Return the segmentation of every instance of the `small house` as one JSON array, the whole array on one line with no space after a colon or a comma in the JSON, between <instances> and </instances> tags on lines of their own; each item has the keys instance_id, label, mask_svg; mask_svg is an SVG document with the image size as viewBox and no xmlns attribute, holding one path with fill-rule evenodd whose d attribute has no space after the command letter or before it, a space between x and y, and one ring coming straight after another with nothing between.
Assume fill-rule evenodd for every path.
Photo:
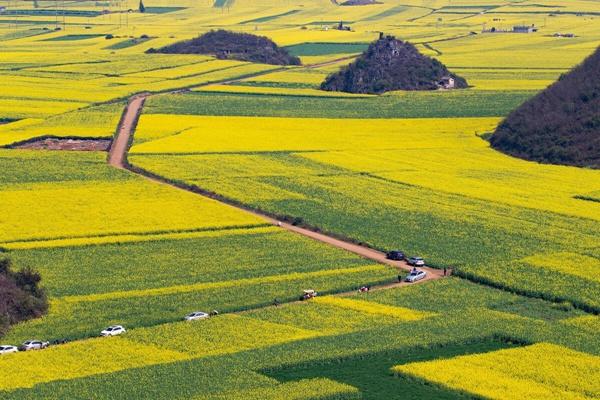
<instances>
[{"instance_id":1,"label":"small house","mask_svg":"<svg viewBox=\"0 0 600 400\"><path fill-rule=\"evenodd\" d=\"M518 25L513 27L513 32L516 33L530 33L537 32L538 29L533 25L529 26L525 25Z\"/></svg>"},{"instance_id":2,"label":"small house","mask_svg":"<svg viewBox=\"0 0 600 400\"><path fill-rule=\"evenodd\" d=\"M447 76L441 79L438 84L438 87L442 89L454 89L455 87L455 80L453 77Z\"/></svg>"}]
</instances>

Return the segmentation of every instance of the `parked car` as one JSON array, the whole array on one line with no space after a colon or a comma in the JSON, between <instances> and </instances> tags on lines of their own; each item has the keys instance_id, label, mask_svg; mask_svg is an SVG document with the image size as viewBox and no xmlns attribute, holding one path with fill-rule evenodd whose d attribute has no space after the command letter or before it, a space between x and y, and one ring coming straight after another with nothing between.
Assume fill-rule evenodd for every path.
<instances>
[{"instance_id":1,"label":"parked car","mask_svg":"<svg viewBox=\"0 0 600 400\"><path fill-rule=\"evenodd\" d=\"M0 345L0 355L1 355L18 352L18 348L16 346L8 345Z\"/></svg>"},{"instance_id":2,"label":"parked car","mask_svg":"<svg viewBox=\"0 0 600 400\"><path fill-rule=\"evenodd\" d=\"M390 260L400 261L405 259L405 255L402 251L398 250L391 250L393 251L389 251L386 255L386 258Z\"/></svg>"},{"instance_id":3,"label":"parked car","mask_svg":"<svg viewBox=\"0 0 600 400\"><path fill-rule=\"evenodd\" d=\"M407 282L413 283L417 281L425 278L427 274L426 271L421 270L413 269L405 279L406 283Z\"/></svg>"},{"instance_id":4,"label":"parked car","mask_svg":"<svg viewBox=\"0 0 600 400\"><path fill-rule=\"evenodd\" d=\"M425 266L425 260L421 257L410 257L408 260L408 264L412 266Z\"/></svg>"},{"instance_id":5,"label":"parked car","mask_svg":"<svg viewBox=\"0 0 600 400\"><path fill-rule=\"evenodd\" d=\"M317 296L318 294L315 290L309 289L310 290L305 290L304 289L303 294L300 298L300 300L308 300L313 298Z\"/></svg>"},{"instance_id":6,"label":"parked car","mask_svg":"<svg viewBox=\"0 0 600 400\"><path fill-rule=\"evenodd\" d=\"M114 336L126 333L126 331L123 326L119 325L113 325L101 331L101 336Z\"/></svg>"},{"instance_id":7,"label":"parked car","mask_svg":"<svg viewBox=\"0 0 600 400\"><path fill-rule=\"evenodd\" d=\"M50 343L37 340L31 340L24 342L19 348L20 352L21 351L40 350L48 347Z\"/></svg>"},{"instance_id":8,"label":"parked car","mask_svg":"<svg viewBox=\"0 0 600 400\"><path fill-rule=\"evenodd\" d=\"M209 314L208 314L204 312L198 312L200 311L196 312L192 312L183 318L187 321L191 321L209 318Z\"/></svg>"}]
</instances>

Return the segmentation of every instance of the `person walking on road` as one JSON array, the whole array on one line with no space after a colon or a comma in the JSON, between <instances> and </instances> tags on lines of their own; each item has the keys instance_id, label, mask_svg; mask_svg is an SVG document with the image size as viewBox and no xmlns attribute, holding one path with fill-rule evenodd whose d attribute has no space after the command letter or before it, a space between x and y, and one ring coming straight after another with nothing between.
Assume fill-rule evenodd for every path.
<instances>
[{"instance_id":1,"label":"person walking on road","mask_svg":"<svg viewBox=\"0 0 600 400\"><path fill-rule=\"evenodd\" d=\"M443 269L443 275L446 276L447 274L447 269L445 266Z\"/></svg>"}]
</instances>

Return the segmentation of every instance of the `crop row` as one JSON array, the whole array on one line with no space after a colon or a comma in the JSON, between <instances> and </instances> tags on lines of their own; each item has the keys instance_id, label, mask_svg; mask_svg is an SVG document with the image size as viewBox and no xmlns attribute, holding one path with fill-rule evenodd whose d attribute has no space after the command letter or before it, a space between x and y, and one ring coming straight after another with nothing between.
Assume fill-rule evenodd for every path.
<instances>
[{"instance_id":1,"label":"crop row","mask_svg":"<svg viewBox=\"0 0 600 400\"><path fill-rule=\"evenodd\" d=\"M198 284L218 284L222 282L282 275L315 272L367 266L369 262L349 253L328 248L320 243L294 235L273 227L236 230L221 230L195 233L195 237L183 238L160 238L147 241L87 246L48 248L12 251L11 256L17 265L36 267L44 278L44 284L53 297L84 296L115 292L141 291Z\"/></svg>"},{"instance_id":2,"label":"crop row","mask_svg":"<svg viewBox=\"0 0 600 400\"><path fill-rule=\"evenodd\" d=\"M429 118L464 117L496 117L505 115L528 98L534 95L536 91L514 91L508 92L488 91L427 92L404 94L394 94L371 98L322 98L237 94L226 94L195 92L179 95L162 95L151 98L147 103L147 112L154 114L191 114L233 116L253 116L303 118Z\"/></svg>"},{"instance_id":3,"label":"crop row","mask_svg":"<svg viewBox=\"0 0 600 400\"><path fill-rule=\"evenodd\" d=\"M17 325L9 333L5 340L18 343L31 337L54 339L66 338L70 339L94 336L104 327L113 324L121 324L131 327L149 326L169 322L178 321L191 311L216 309L220 312L231 312L271 305L276 299L280 302L296 301L304 289L315 288L323 293L331 293L355 290L362 285L371 285L392 281L397 274L387 266L368 266L315 272L278 275L268 277L171 287L130 292L110 293L52 300L50 313L41 319Z\"/></svg>"}]
</instances>

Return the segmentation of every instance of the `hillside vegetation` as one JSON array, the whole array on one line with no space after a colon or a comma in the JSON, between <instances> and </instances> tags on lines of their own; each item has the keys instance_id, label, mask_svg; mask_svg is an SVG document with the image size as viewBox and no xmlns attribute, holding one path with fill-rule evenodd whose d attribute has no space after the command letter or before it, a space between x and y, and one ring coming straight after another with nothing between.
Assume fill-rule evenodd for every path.
<instances>
[{"instance_id":1,"label":"hillside vegetation","mask_svg":"<svg viewBox=\"0 0 600 400\"><path fill-rule=\"evenodd\" d=\"M48 307L47 299L45 293L38 285L41 279L39 274L31 270L24 270L17 272L13 272L11 260L7 258L0 258L0 337L5 333L10 325L33 318L39 317L47 311Z\"/></svg>"},{"instance_id":2,"label":"hillside vegetation","mask_svg":"<svg viewBox=\"0 0 600 400\"><path fill-rule=\"evenodd\" d=\"M563 76L554 84L525 103L509 115L499 126L491 138L491 143L494 148L518 157L541 162L596 168L600 168L600 75L600 48L596 52L569 73Z\"/></svg>"},{"instance_id":3,"label":"hillside vegetation","mask_svg":"<svg viewBox=\"0 0 600 400\"><path fill-rule=\"evenodd\" d=\"M453 74L439 61L421 54L411 43L398 40L391 36L381 38L373 43L369 47L356 61L339 71L328 76L321 86L321 89L329 91L339 91L353 93L379 94L390 91L399 90L435 90L445 86L443 81L454 79L453 88L464 88L468 86L465 79Z\"/></svg>"},{"instance_id":4,"label":"hillside vegetation","mask_svg":"<svg viewBox=\"0 0 600 400\"><path fill-rule=\"evenodd\" d=\"M279 47L273 41L266 37L243 33L232 32L220 29L221 30L212 30L193 39L179 42L157 49L149 49L148 53L183 54L196 54L213 55L220 59L228 59L275 65L301 65L300 58L290 55L286 50Z\"/></svg>"}]
</instances>

